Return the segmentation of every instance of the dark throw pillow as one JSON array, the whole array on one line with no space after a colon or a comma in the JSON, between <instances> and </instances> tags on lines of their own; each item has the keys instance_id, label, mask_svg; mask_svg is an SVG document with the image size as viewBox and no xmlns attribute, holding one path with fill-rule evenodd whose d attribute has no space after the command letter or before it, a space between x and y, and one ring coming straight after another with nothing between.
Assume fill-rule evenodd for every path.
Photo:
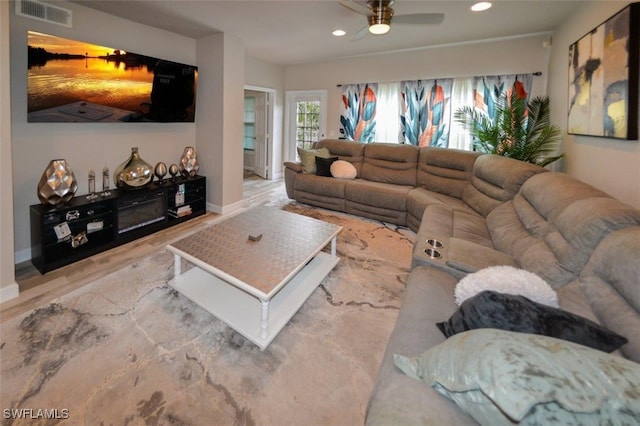
<instances>
[{"instance_id":1,"label":"dark throw pillow","mask_svg":"<svg viewBox=\"0 0 640 426\"><path fill-rule=\"evenodd\" d=\"M330 169L332 164L340 158L338 157L323 158L316 156L315 160L316 164L316 176L323 176L332 177L331 171Z\"/></svg>"},{"instance_id":2,"label":"dark throw pillow","mask_svg":"<svg viewBox=\"0 0 640 426\"><path fill-rule=\"evenodd\" d=\"M446 337L469 330L483 328L490 328L548 336L565 340L607 352L611 352L626 343L627 339L586 318L555 308L532 301L525 297L489 291L484 291L463 302L458 310L451 317L448 321L437 323L437 326Z\"/></svg>"}]
</instances>

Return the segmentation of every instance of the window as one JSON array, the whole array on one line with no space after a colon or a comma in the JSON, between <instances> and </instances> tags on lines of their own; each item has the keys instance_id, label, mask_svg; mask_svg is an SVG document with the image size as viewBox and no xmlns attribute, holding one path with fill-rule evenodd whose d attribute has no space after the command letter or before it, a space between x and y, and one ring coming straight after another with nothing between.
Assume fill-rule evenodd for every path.
<instances>
[{"instance_id":1,"label":"window","mask_svg":"<svg viewBox=\"0 0 640 426\"><path fill-rule=\"evenodd\" d=\"M244 135L243 148L246 150L254 150L255 148L255 97L251 96L246 96L244 99Z\"/></svg>"},{"instance_id":2,"label":"window","mask_svg":"<svg viewBox=\"0 0 640 426\"><path fill-rule=\"evenodd\" d=\"M297 114L296 123L296 146L305 149L311 148L312 144L319 140L320 130L320 125L319 121L320 117L320 101L316 100L311 101L296 101L296 108Z\"/></svg>"}]
</instances>

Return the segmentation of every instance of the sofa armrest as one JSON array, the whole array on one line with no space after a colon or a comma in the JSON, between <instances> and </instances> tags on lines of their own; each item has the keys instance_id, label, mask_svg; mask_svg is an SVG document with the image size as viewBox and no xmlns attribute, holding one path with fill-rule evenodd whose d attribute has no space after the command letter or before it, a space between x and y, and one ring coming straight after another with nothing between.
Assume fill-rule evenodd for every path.
<instances>
[{"instance_id":1,"label":"sofa armrest","mask_svg":"<svg viewBox=\"0 0 640 426\"><path fill-rule=\"evenodd\" d=\"M284 162L284 167L292 170L296 172L301 173L302 171L302 164L298 162L292 162L286 161L288 162Z\"/></svg>"},{"instance_id":2,"label":"sofa armrest","mask_svg":"<svg viewBox=\"0 0 640 426\"><path fill-rule=\"evenodd\" d=\"M468 273L472 273L484 268L492 266L499 266L503 265L508 266L518 267L514 259L509 255L486 246L458 238L453 237L448 240L448 248L446 264L450 267Z\"/></svg>"}]
</instances>

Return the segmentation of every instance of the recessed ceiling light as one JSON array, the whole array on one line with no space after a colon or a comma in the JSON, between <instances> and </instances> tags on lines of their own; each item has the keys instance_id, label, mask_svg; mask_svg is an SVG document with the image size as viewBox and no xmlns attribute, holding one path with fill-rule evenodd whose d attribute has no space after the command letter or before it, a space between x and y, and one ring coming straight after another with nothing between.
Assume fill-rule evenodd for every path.
<instances>
[{"instance_id":1,"label":"recessed ceiling light","mask_svg":"<svg viewBox=\"0 0 640 426\"><path fill-rule=\"evenodd\" d=\"M476 2L471 8L472 11L476 11L477 12L486 10L492 7L492 3L488 2Z\"/></svg>"},{"instance_id":2,"label":"recessed ceiling light","mask_svg":"<svg viewBox=\"0 0 640 426\"><path fill-rule=\"evenodd\" d=\"M340 29L337 29L332 32L332 34L335 36L340 37L345 35L346 33L345 31Z\"/></svg>"}]
</instances>

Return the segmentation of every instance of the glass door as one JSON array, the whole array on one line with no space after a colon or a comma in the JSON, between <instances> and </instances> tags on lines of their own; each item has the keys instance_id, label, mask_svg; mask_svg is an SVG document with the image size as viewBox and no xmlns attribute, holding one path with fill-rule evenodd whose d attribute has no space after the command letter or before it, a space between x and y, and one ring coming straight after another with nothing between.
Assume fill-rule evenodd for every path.
<instances>
[{"instance_id":1,"label":"glass door","mask_svg":"<svg viewBox=\"0 0 640 426\"><path fill-rule=\"evenodd\" d=\"M326 91L308 91L303 92L289 92L287 97L288 99L288 123L289 135L288 139L289 149L289 158L295 161L299 160L297 153L297 148L310 149L314 143L324 138L326 131Z\"/></svg>"}]
</instances>

